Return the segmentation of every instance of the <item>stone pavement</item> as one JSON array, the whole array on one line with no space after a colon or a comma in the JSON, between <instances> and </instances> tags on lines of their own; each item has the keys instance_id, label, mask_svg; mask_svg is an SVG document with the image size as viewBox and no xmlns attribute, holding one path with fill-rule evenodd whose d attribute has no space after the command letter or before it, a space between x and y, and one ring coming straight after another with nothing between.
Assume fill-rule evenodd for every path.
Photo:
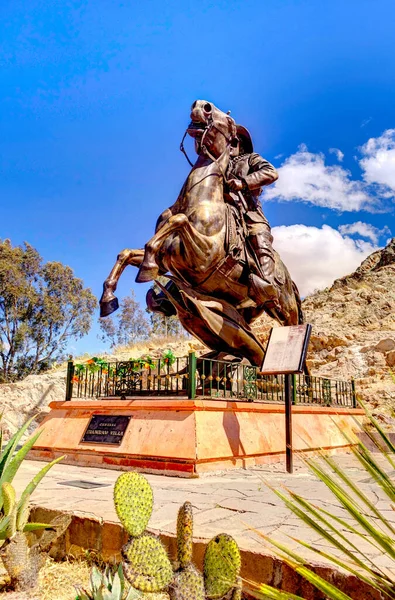
<instances>
[{"instance_id":1,"label":"stone pavement","mask_svg":"<svg viewBox=\"0 0 395 600\"><path fill-rule=\"evenodd\" d=\"M327 543L305 525L285 507L281 500L265 485L264 480L277 488L283 484L339 516L346 517L345 512L331 493L301 462L297 461L293 475L286 474L283 464L268 465L247 470L237 470L208 474L196 479L186 479L150 474L145 475L154 489L154 510L149 525L151 530L171 536L175 534L178 507L188 499L194 507L194 538L208 539L221 532L231 534L237 541L241 549L260 554L272 554L264 542L252 528L263 532L301 551L306 557L307 551L287 537L292 536L310 542L322 548L327 548ZM111 522L118 522L112 501L113 487L120 471L57 464L52 468L39 485L32 497L33 504L43 507L70 512L79 515ZM391 521L395 523L395 513L382 493L350 454L335 456L336 460ZM45 463L25 460L14 481L18 494ZM80 481L103 485L90 489L75 487ZM386 557L381 557L380 562L384 566ZM372 556L372 548L366 549ZM358 548L362 544L358 538Z\"/></svg>"}]
</instances>

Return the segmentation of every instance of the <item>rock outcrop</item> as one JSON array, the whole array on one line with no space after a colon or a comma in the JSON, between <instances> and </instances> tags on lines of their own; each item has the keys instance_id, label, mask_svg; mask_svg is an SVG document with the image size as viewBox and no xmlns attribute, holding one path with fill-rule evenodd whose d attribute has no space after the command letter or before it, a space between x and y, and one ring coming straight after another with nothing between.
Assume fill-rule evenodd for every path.
<instances>
[{"instance_id":1,"label":"rock outcrop","mask_svg":"<svg viewBox=\"0 0 395 600\"><path fill-rule=\"evenodd\" d=\"M60 369L48 373L37 375L30 375L23 380L18 382L5 384L0 384L0 409L2 413L2 424L4 436L6 439L18 429L27 419L36 415L35 422L41 422L45 415L49 410L49 403L55 400L63 399L65 395L66 375L66 369Z\"/></svg>"}]
</instances>

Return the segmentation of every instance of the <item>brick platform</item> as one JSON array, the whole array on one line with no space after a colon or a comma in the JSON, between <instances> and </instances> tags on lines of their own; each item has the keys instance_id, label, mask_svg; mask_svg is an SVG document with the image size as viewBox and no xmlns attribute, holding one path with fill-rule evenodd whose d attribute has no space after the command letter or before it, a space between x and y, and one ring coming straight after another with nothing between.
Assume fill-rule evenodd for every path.
<instances>
[{"instance_id":1,"label":"brick platform","mask_svg":"<svg viewBox=\"0 0 395 600\"><path fill-rule=\"evenodd\" d=\"M51 402L51 411L41 425L42 433L30 454L30 458L38 460L50 460L66 453L65 463L119 469L138 469L142 471L190 477L209 471L253 466L273 462L283 461L285 457L285 418L283 405L246 402L238 402L206 399L152 398L147 399L131 398L126 400L112 399L93 401L78 400L66 402ZM296 405L293 409L293 445L295 451L312 451L321 448L337 451L347 449L347 442L340 431L352 434L356 427L355 419L362 419L363 411L358 409L308 406ZM81 443L81 439L93 414L114 415L130 415L131 419L120 446Z\"/></svg>"}]
</instances>

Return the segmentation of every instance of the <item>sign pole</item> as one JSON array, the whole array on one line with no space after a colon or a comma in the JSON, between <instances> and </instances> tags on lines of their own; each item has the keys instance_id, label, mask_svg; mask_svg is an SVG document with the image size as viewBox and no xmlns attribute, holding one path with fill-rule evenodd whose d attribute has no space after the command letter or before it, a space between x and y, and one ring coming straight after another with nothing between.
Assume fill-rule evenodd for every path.
<instances>
[{"instance_id":1,"label":"sign pole","mask_svg":"<svg viewBox=\"0 0 395 600\"><path fill-rule=\"evenodd\" d=\"M286 469L288 473L293 473L292 421L292 404L296 402L296 392L297 388L295 378L296 374L304 372L305 368L307 351L312 328L310 324L301 324L293 326L287 326L272 328L268 342L263 362L260 373L262 375L273 375L284 374L285 420L286 462Z\"/></svg>"},{"instance_id":2,"label":"sign pole","mask_svg":"<svg viewBox=\"0 0 395 600\"><path fill-rule=\"evenodd\" d=\"M285 407L286 451L286 469L288 473L293 474L293 459L292 436L292 412L293 390L293 381L292 383L293 376L290 374L286 374L284 383L285 391Z\"/></svg>"}]
</instances>

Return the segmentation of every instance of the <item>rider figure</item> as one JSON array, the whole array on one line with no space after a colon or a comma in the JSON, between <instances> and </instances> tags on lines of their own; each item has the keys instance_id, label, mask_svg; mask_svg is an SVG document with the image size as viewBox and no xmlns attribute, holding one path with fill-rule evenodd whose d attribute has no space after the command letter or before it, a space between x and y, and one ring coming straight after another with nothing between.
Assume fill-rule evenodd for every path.
<instances>
[{"instance_id":1,"label":"rider figure","mask_svg":"<svg viewBox=\"0 0 395 600\"><path fill-rule=\"evenodd\" d=\"M237 137L232 142L231 157L227 173L227 190L225 190L225 199L231 202L232 194L227 193L228 190L237 194L242 196L242 209L244 213L243 217L247 230L248 240L256 256L260 273L259 274L267 283L264 290L264 295L276 305L278 294L274 280L275 268L275 261L272 244L273 240L269 224L263 212L259 197L263 187L275 182L278 178L278 173L272 165L258 154L254 152L252 140L249 131L241 125L237 125Z\"/></svg>"}]
</instances>

